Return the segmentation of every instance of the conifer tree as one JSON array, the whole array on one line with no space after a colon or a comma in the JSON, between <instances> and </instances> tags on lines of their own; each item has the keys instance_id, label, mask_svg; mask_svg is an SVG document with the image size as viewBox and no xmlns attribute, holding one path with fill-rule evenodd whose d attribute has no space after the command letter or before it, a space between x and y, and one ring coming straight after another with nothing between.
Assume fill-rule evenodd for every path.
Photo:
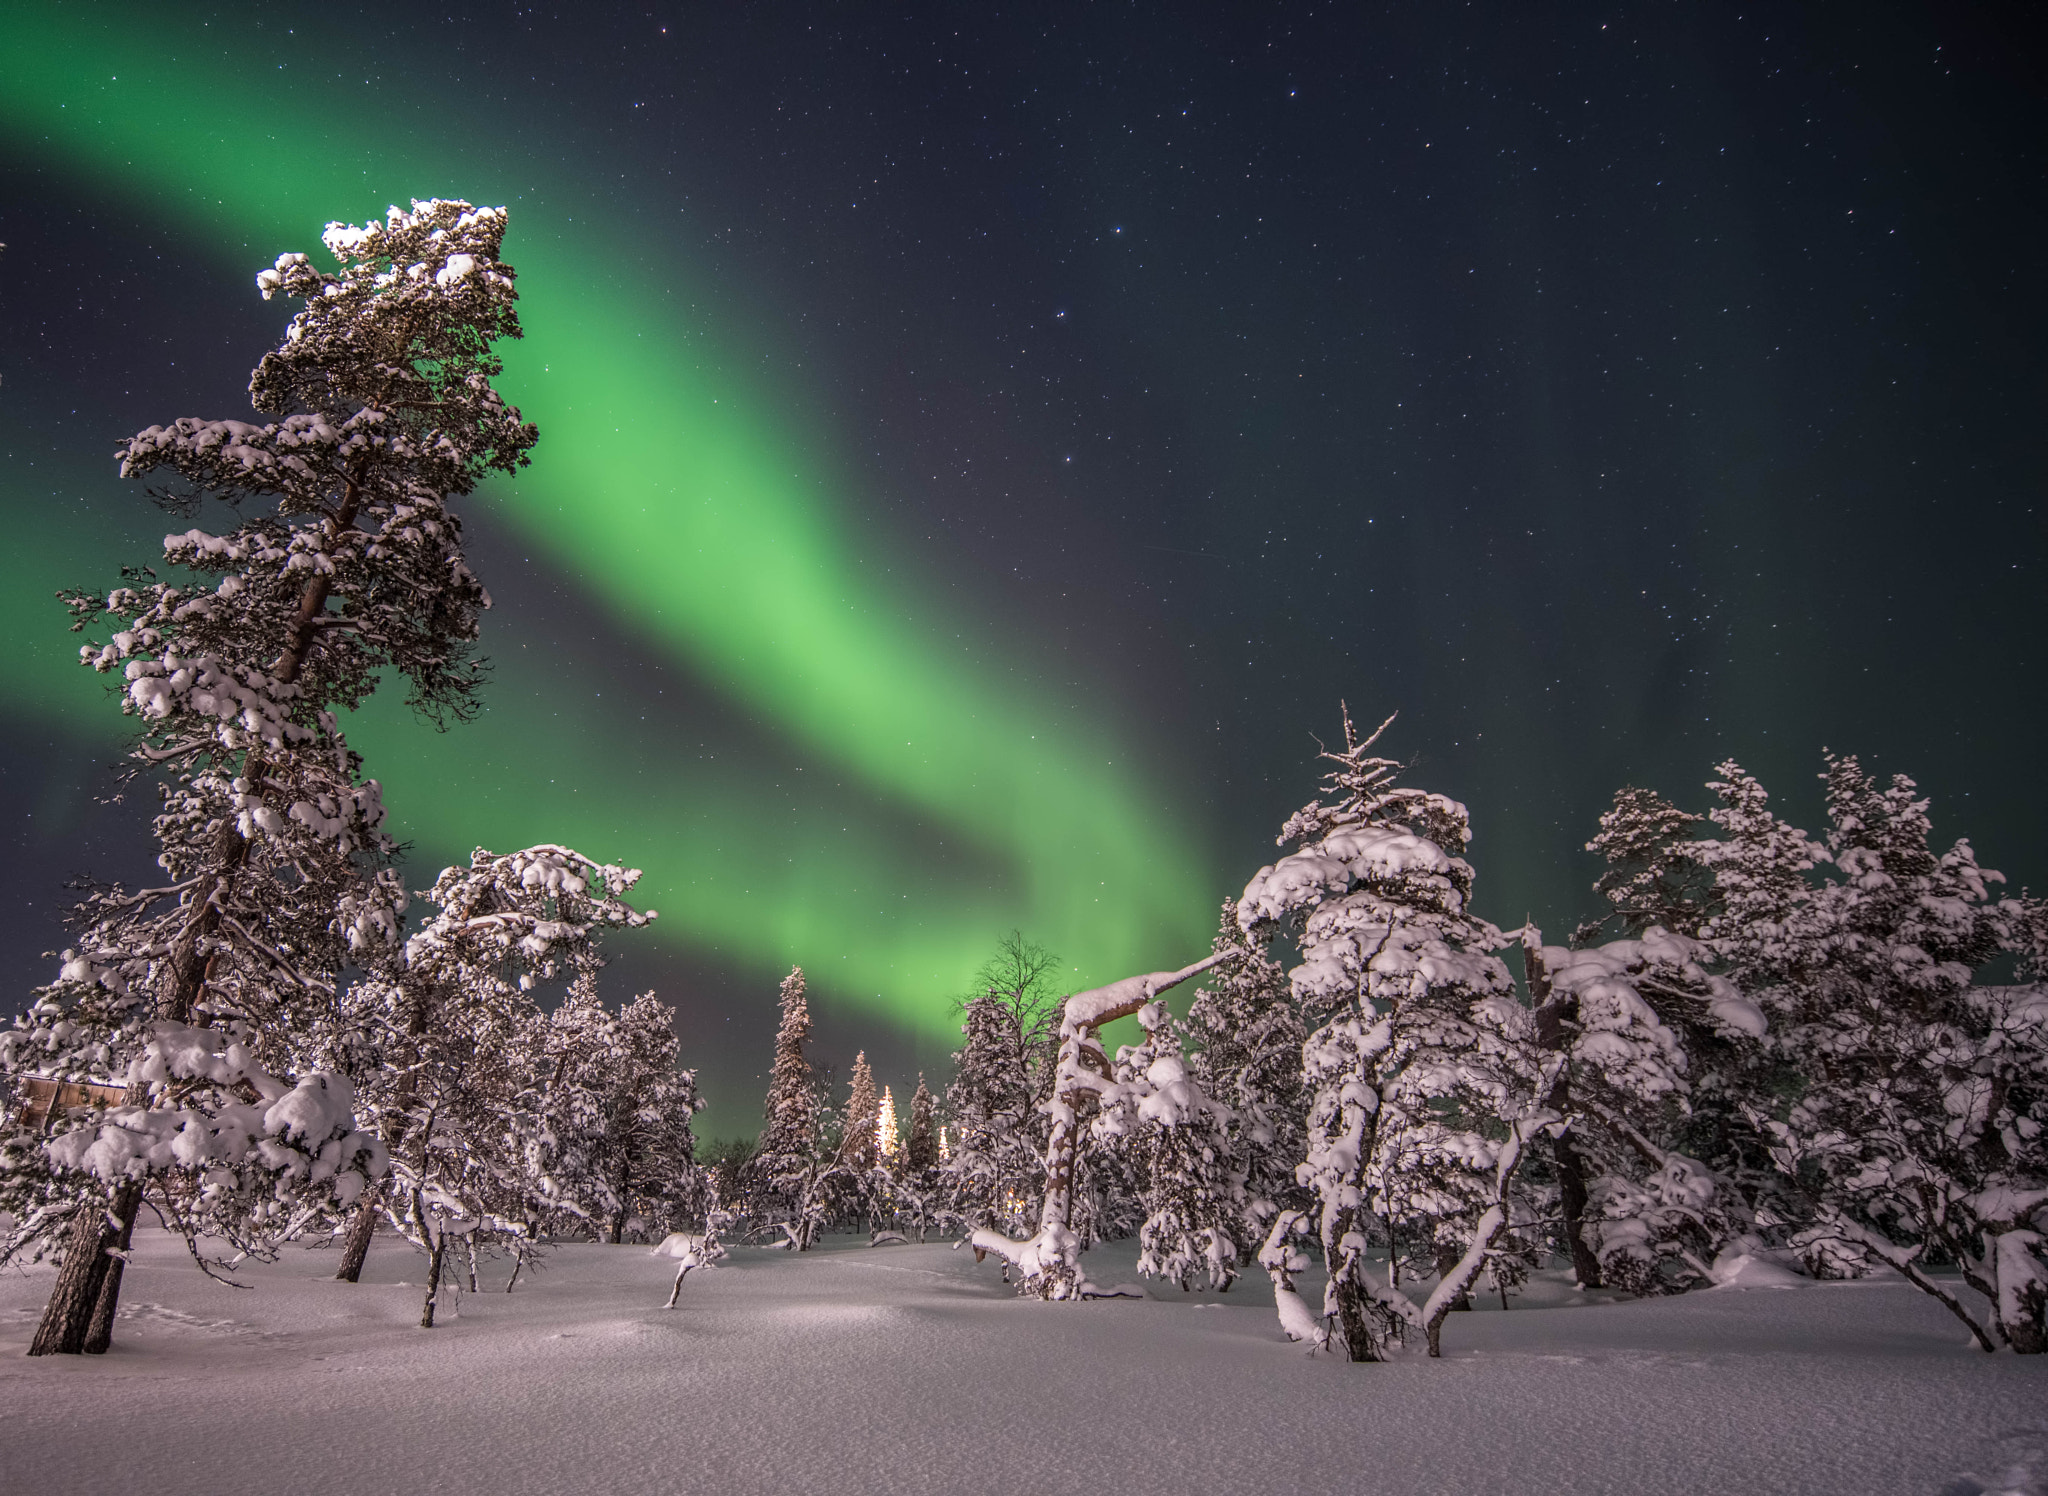
<instances>
[{"instance_id":1,"label":"conifer tree","mask_svg":"<svg viewBox=\"0 0 2048 1496\"><path fill-rule=\"evenodd\" d=\"M624 1006L616 1017L604 1156L613 1212L609 1239L617 1243L630 1216L644 1217L657 1237L677 1228L685 1217L701 1215L708 1204L706 1182L694 1161L695 1143L690 1120L700 1106L694 1072L680 1067L680 1045L674 1026L676 1010L648 991Z\"/></svg>"},{"instance_id":2,"label":"conifer tree","mask_svg":"<svg viewBox=\"0 0 2048 1496\"><path fill-rule=\"evenodd\" d=\"M877 1129L879 1103L873 1075L862 1051L856 1055L849 1081L849 1093L845 1108L839 1159L842 1165L857 1176L862 1176L877 1163Z\"/></svg>"},{"instance_id":3,"label":"conifer tree","mask_svg":"<svg viewBox=\"0 0 2048 1496\"><path fill-rule=\"evenodd\" d=\"M822 1232L844 1173L838 1163L838 1140L828 1136L829 1104L820 1095L820 1079L802 1049L811 1027L802 968L794 966L781 987L781 1011L764 1128L751 1168L769 1209L786 1213L785 1235L796 1250L807 1250Z\"/></svg>"},{"instance_id":4,"label":"conifer tree","mask_svg":"<svg viewBox=\"0 0 2048 1496\"><path fill-rule=\"evenodd\" d=\"M1167 1005L1154 1001L1136 1015L1146 1035L1140 1045L1121 1047L1115 1060L1114 1088L1105 1094L1092 1130L1096 1137L1122 1140L1139 1182L1141 1203L1139 1272L1163 1277L1187 1291L1201 1277L1217 1290L1227 1290L1238 1274L1245 1218L1242 1169L1238 1166L1226 1131L1231 1113L1208 1097L1192 1077Z\"/></svg>"},{"instance_id":5,"label":"conifer tree","mask_svg":"<svg viewBox=\"0 0 2048 1496\"><path fill-rule=\"evenodd\" d=\"M1343 751L1326 754L1332 803L1313 802L1286 823L1281 841L1299 840L1300 849L1254 876L1238 906L1239 927L1256 940L1287 927L1299 938L1304 963L1289 978L1312 1031L1305 1044L1307 1154L1301 1176L1313 1191L1329 1279L1324 1311L1333 1337L1355 1361L1381 1358L1387 1336L1409 1324L1423 1332L1436 1355L1444 1316L1469 1291L1508 1222L1511 1189L1531 1137L1557 1120L1536 1103L1548 1089L1529 1043L1528 1014L1515 1002L1506 969L1492 953L1505 937L1468 911L1473 872L1462 856L1469 838L1467 811L1453 800L1395 784L1400 765L1370 751L1389 723L1361 739L1345 713ZM1407 1240L1459 1248L1425 1305L1417 1306L1366 1267L1375 1214Z\"/></svg>"},{"instance_id":6,"label":"conifer tree","mask_svg":"<svg viewBox=\"0 0 2048 1496\"><path fill-rule=\"evenodd\" d=\"M1714 932L1735 963L1762 972L1755 993L1773 1015L1777 1044L1800 1064L1807 1083L1792 1106L1767 1120L1772 1155L1787 1175L1812 1183L1818 1215L1804 1242L1843 1260L1890 1266L1945 1305L1987 1351L2001 1344L2028 1355L2048 1351L2048 988L1976 985L1976 971L2004 954L2031 960L2030 938L2040 910L2030 900L1993 897L2000 875L1980 867L1967 840L1935 851L1927 802L1903 774L1880 786L1852 756L1827 758L1828 856L1842 875L1802 900L1788 900L1777 930L1738 930L1730 919ZM1945 1258L1989 1309L1981 1318L1928 1266ZM1750 877L1737 883L1728 898L1767 902Z\"/></svg>"},{"instance_id":7,"label":"conifer tree","mask_svg":"<svg viewBox=\"0 0 2048 1496\"><path fill-rule=\"evenodd\" d=\"M436 911L405 944L402 962L350 989L350 1018L369 1039L374 1061L363 1091L393 1156L392 1225L430 1255L422 1327L433 1328L451 1234L524 1236L534 1215L563 1210L589 1216L576 1187L600 1176L606 1120L601 1081L554 1087L565 1135L529 1147L547 1127L549 1088L536 1073L554 1057L590 1073L592 1056L549 1055L548 1023L531 994L541 982L590 974L600 963L595 941L605 929L642 927L655 917L624 902L640 872L599 863L561 846L543 845L501 856L478 848L467 867L449 867L425 896ZM574 1008L563 1033L591 1030ZM584 1097L574 1108L565 1098L576 1090Z\"/></svg>"},{"instance_id":8,"label":"conifer tree","mask_svg":"<svg viewBox=\"0 0 2048 1496\"><path fill-rule=\"evenodd\" d=\"M169 882L153 889L94 889L76 911L77 944L18 1032L40 1069L126 1077L126 1106L77 1120L95 1139L3 1151L25 1167L0 1186L39 1225L73 1228L37 1350L104 1349L119 1289L118 1256L146 1190L173 1216L256 1249L280 1217L230 1110L284 1082L334 998L335 972L351 955L369 959L396 939L405 898L389 871L379 792L340 737L335 712L360 704L386 670L408 680L413 705L437 721L471 715L479 676L471 651L487 596L462 560L459 520L448 506L486 475L523 466L536 434L493 390L495 338L518 336L511 269L499 260L504 210L434 200L360 229L331 224L323 237L340 270L317 271L303 254L286 254L256 279L266 299L280 291L304 302L281 345L258 364L249 391L269 424L185 419L142 431L120 449L123 476L165 480L152 495L182 514L218 498L233 507L235 527L218 536L197 528L166 538L163 560L193 580L131 569L119 588L66 593L76 630L111 623L108 641L80 651L87 666L124 677L123 709L142 723L131 772L164 776L155 830ZM289 1145L321 1148L348 1135L343 1085L320 1082L336 1105L317 1120L344 1132L316 1139L294 1124ZM183 1158L141 1141L167 1129L188 1139ZM215 1184L200 1192L166 1182L203 1168ZM326 1181L361 1180L355 1165L313 1171ZM210 1132L221 1149L204 1157L195 1140ZM117 1132L137 1145L109 1152Z\"/></svg>"},{"instance_id":9,"label":"conifer tree","mask_svg":"<svg viewBox=\"0 0 2048 1496\"><path fill-rule=\"evenodd\" d=\"M875 1126L878 1165L893 1170L902 1162L903 1144L891 1088L885 1084L878 1107Z\"/></svg>"},{"instance_id":10,"label":"conifer tree","mask_svg":"<svg viewBox=\"0 0 2048 1496\"><path fill-rule=\"evenodd\" d=\"M936 1168L940 1160L934 1100L920 1071L917 1088L911 1102L909 1129L904 1151L903 1167L906 1174L914 1178L923 1178Z\"/></svg>"},{"instance_id":11,"label":"conifer tree","mask_svg":"<svg viewBox=\"0 0 2048 1496\"><path fill-rule=\"evenodd\" d=\"M1037 1211L1044 1140L1025 1040L1013 1011L993 992L968 1002L963 1022L964 1047L953 1055L955 1077L947 1091L947 1111L958 1137L947 1170L952 1187L952 1209L967 1226L1014 1234L1026 1230Z\"/></svg>"},{"instance_id":12,"label":"conifer tree","mask_svg":"<svg viewBox=\"0 0 2048 1496\"><path fill-rule=\"evenodd\" d=\"M1225 958L1190 1006L1186 1028L1194 1052L1189 1073L1205 1094L1228 1111L1228 1143L1244 1174L1243 1194L1245 1211L1238 1238L1247 1243L1262 1240L1278 1211L1307 1208L1308 1196L1295 1179L1295 1169L1305 1153L1302 1046L1307 1034L1283 969L1237 926L1235 902L1226 902L1212 950Z\"/></svg>"}]
</instances>

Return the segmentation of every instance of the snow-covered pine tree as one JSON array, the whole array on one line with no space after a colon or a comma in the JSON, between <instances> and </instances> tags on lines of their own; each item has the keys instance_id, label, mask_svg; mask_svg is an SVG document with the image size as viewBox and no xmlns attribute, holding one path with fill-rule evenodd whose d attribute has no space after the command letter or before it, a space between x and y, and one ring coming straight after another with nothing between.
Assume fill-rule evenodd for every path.
<instances>
[{"instance_id":1,"label":"snow-covered pine tree","mask_svg":"<svg viewBox=\"0 0 2048 1496\"><path fill-rule=\"evenodd\" d=\"M841 1163L857 1176L863 1176L877 1161L877 1126L879 1103L872 1071L862 1051L856 1055L850 1077L839 1155Z\"/></svg>"},{"instance_id":2,"label":"snow-covered pine tree","mask_svg":"<svg viewBox=\"0 0 2048 1496\"><path fill-rule=\"evenodd\" d=\"M1238 1277L1246 1217L1242 1171L1235 1161L1228 1132L1231 1113L1208 1097L1191 1076L1179 1033L1164 1002L1142 1007L1137 1016L1146 1038L1138 1045L1121 1047L1114 1063L1115 1090L1107 1093L1091 1129L1097 1139L1121 1140L1140 1184L1143 1221L1139 1228L1139 1273L1166 1278L1186 1291L1200 1279L1222 1292Z\"/></svg>"},{"instance_id":3,"label":"snow-covered pine tree","mask_svg":"<svg viewBox=\"0 0 2048 1496\"><path fill-rule=\"evenodd\" d=\"M640 876L637 870L604 865L562 846L542 845L504 856L477 849L468 868L448 867L425 896L436 911L406 943L402 961L350 990L353 1021L369 1036L376 1063L363 1088L393 1157L392 1225L430 1255L422 1326L433 1326L450 1234L480 1232L525 1240L535 1215L582 1206L546 1172L560 1153L526 1146L547 1128L533 1107L547 1091L534 1071L548 1059L548 1024L531 995L540 982L592 972L600 962L595 942L604 930L644 926L656 916L633 910L624 899ZM575 1147L578 1178L595 1172L588 1150L602 1145L602 1106L594 1102L580 1125L591 1143Z\"/></svg>"},{"instance_id":4,"label":"snow-covered pine tree","mask_svg":"<svg viewBox=\"0 0 2048 1496\"><path fill-rule=\"evenodd\" d=\"M834 1182L839 1173L834 1142L821 1125L828 1107L819 1094L819 1078L802 1049L811 1027L802 968L795 966L780 988L781 1009L763 1129L751 1167L757 1195L767 1211L787 1217L783 1229L790 1245L807 1251L823 1230L834 1197Z\"/></svg>"},{"instance_id":5,"label":"snow-covered pine tree","mask_svg":"<svg viewBox=\"0 0 2048 1496\"><path fill-rule=\"evenodd\" d=\"M76 630L111 621L109 642L80 651L92 669L124 675L123 709L143 721L131 772L165 777L156 829L170 883L147 890L96 889L76 911L80 935L59 979L40 992L23 1034L41 1069L130 1075L128 1105L78 1122L105 1143L41 1152L37 1229L68 1213L72 1239L37 1349L105 1348L121 1274L104 1249L128 1233L149 1180L202 1167L241 1171L238 1187L179 1194L210 1203L205 1228L243 1236L275 1212L253 1207L256 1180L231 1143L204 1157L195 1142L248 1093L283 1084L268 1071L296 1062L309 1005L331 1004L337 951L394 940L404 896L375 864L387 853L375 783L362 781L332 713L361 702L386 669L408 678L413 705L437 719L469 715L478 678L470 652L486 596L461 559L459 523L447 506L487 473L523 466L536 435L492 390L494 338L518 336L511 271L498 260L504 211L437 200L360 229L331 224L324 238L341 267L332 275L291 254L258 276L259 289L305 300L282 342L254 371L250 394L270 424L186 419L140 432L120 449L123 476L170 475L158 502L190 514L211 497L233 505L237 527L219 536L197 529L166 538L164 561L193 580L131 570L116 590L66 593ZM190 1156L173 1161L147 1142L175 1113ZM113 1161L115 1133L135 1142Z\"/></svg>"},{"instance_id":6,"label":"snow-covered pine tree","mask_svg":"<svg viewBox=\"0 0 2048 1496\"><path fill-rule=\"evenodd\" d=\"M2030 899L1993 897L2000 875L1980 867L1967 840L1936 852L1927 802L1903 774L1881 787L1850 756L1827 759L1828 854L1842 877L1805 896L1762 899L1774 919L1759 932L1727 920L1710 931L1735 965L1761 972L1755 996L1772 1012L1780 1051L1799 1065L1807 1083L1791 1105L1763 1118L1777 1164L1817 1195L1817 1219L1802 1244L1830 1259L1890 1266L1950 1308L1987 1352L1999 1343L2026 1354L2048 1345L2048 986L1976 986L1975 972L2002 955L2020 956L2023 976L2040 977L2031 947L2042 911ZM1928 1268L1949 1261L1989 1306L1982 1318ZM1758 880L1744 880L1728 894L1732 911Z\"/></svg>"},{"instance_id":7,"label":"snow-covered pine tree","mask_svg":"<svg viewBox=\"0 0 2048 1496\"><path fill-rule=\"evenodd\" d=\"M920 1243L932 1227L950 1224L952 1217L944 1205L939 1130L934 1099L921 1072L910 1103L908 1133L894 1167L892 1193L899 1218L915 1232Z\"/></svg>"},{"instance_id":8,"label":"snow-covered pine tree","mask_svg":"<svg viewBox=\"0 0 2048 1496\"><path fill-rule=\"evenodd\" d=\"M909 1129L904 1149L903 1170L907 1175L922 1176L934 1169L940 1160L934 1098L927 1086L924 1075L920 1071L917 1088L911 1100Z\"/></svg>"},{"instance_id":9,"label":"snow-covered pine tree","mask_svg":"<svg viewBox=\"0 0 2048 1496\"><path fill-rule=\"evenodd\" d=\"M1609 867L1594 887L1614 907L1607 919L1580 928L1573 938L1588 960L1545 949L1529 956L1532 990L1547 980L1538 967L1577 972L1559 991L1569 1005L1577 979L1602 972L1646 1003L1673 1032L1685 1062L1683 1082L1657 1104L1610 1089L1605 1101L1627 1112L1625 1132L1584 1117L1552 1143L1568 1243L1585 1282L1608 1276L1602 1261L1610 1256L1623 1284L1638 1291L1665 1291L1703 1281L1698 1263L1742 1236L1765 1246L1756 1234L1769 1223L1799 1220L1811 1211L1796 1183L1775 1170L1756 1118L1803 1085L1794 1057L1773 1037L1759 1044L1764 1018L1709 999L1731 981L1738 993L1763 994L1790 980L1817 958L1819 933L1811 918L1812 872L1827 859L1826 849L1773 814L1762 786L1732 761L1720 764L1716 807L1705 817L1680 810L1649 790L1622 790L1587 849L1603 854ZM1574 1189L1580 1143L1603 1155ZM1628 937L1602 946L1588 945L1609 922ZM1575 1234L1570 1224L1576 1203L1586 1224ZM1546 1026L1552 1039L1576 1029Z\"/></svg>"},{"instance_id":10,"label":"snow-covered pine tree","mask_svg":"<svg viewBox=\"0 0 2048 1496\"><path fill-rule=\"evenodd\" d=\"M1584 848L1603 857L1607 867L1593 887L1609 907L1608 914L1575 930L1572 945L1592 945L1607 926L1616 925L1622 938L1633 938L1653 926L1684 936L1698 936L1704 922L1716 912L1712 874L1699 859L1693 834L1704 818L1682 810L1652 791L1624 786L1599 821L1600 831Z\"/></svg>"},{"instance_id":11,"label":"snow-covered pine tree","mask_svg":"<svg viewBox=\"0 0 2048 1496\"><path fill-rule=\"evenodd\" d=\"M700 1107L694 1071L680 1068L680 1044L674 1028L675 1008L659 1001L650 990L624 1006L614 1020L615 1044L603 1158L614 1204L609 1236L617 1244L628 1220L636 1216L647 1221L656 1240L709 1208L706 1182L694 1161L695 1143L690 1120Z\"/></svg>"},{"instance_id":12,"label":"snow-covered pine tree","mask_svg":"<svg viewBox=\"0 0 2048 1496\"><path fill-rule=\"evenodd\" d=\"M1304 962L1289 977L1312 1031L1305 1045L1308 1149L1301 1176L1314 1192L1329 1278L1324 1311L1334 1337L1356 1361L1381 1357L1388 1334L1406 1323L1422 1330L1436 1355L1444 1315L1471 1289L1509 1218L1510 1190L1531 1138L1558 1120L1537 1103L1556 1064L1534 1053L1528 1012L1516 1002L1506 968L1491 952L1505 942L1498 929L1468 913L1473 871L1462 857L1470 835L1465 807L1439 795L1395 785L1400 764L1370 752L1393 719L1362 739L1345 713L1343 751L1326 754L1332 803L1313 802L1287 821L1280 841L1298 840L1300 849L1254 875L1237 907L1240 926L1255 941L1283 928L1296 932ZM1389 1283L1375 1282L1365 1260L1376 1213L1405 1241L1460 1248L1426 1303L1418 1307Z\"/></svg>"},{"instance_id":13,"label":"snow-covered pine tree","mask_svg":"<svg viewBox=\"0 0 2048 1496\"><path fill-rule=\"evenodd\" d=\"M1576 950L1545 946L1533 926L1522 931L1537 1047L1562 1061L1544 1104L1567 1121L1552 1137L1550 1161L1558 1192L1564 1244L1582 1284L1620 1286L1636 1293L1667 1292L1711 1281L1711 1262L1734 1237L1755 1229L1758 1215L1740 1188L1742 1163L1717 1142L1705 1162L1684 1148L1717 1137L1704 1123L1715 1108L1729 1109L1749 1092L1734 1089L1757 1071L1766 1029L1765 1016L1728 981L1711 973L1712 949L1652 924L1639 937Z\"/></svg>"},{"instance_id":14,"label":"snow-covered pine tree","mask_svg":"<svg viewBox=\"0 0 2048 1496\"><path fill-rule=\"evenodd\" d=\"M1196 992L1185 1027L1194 1052L1189 1071L1202 1092L1229 1110L1228 1136L1232 1151L1244 1173L1245 1216L1237 1239L1248 1244L1264 1239L1277 1212L1308 1207L1308 1197L1294 1176L1305 1151L1302 1047L1307 1034L1283 968L1238 928L1235 901L1226 901L1212 950L1224 958L1208 982Z\"/></svg>"},{"instance_id":15,"label":"snow-covered pine tree","mask_svg":"<svg viewBox=\"0 0 2048 1496\"><path fill-rule=\"evenodd\" d=\"M951 1183L951 1209L969 1228L988 1228L1011 1236L1026 1230L1037 1211L1043 1148L1043 1129L1026 1040L1013 1010L992 992L969 1001L963 1018L964 1047L953 1054L954 1078L947 1092L947 1111L958 1140L945 1169Z\"/></svg>"},{"instance_id":16,"label":"snow-covered pine tree","mask_svg":"<svg viewBox=\"0 0 2048 1496\"><path fill-rule=\"evenodd\" d=\"M877 1161L880 1166L893 1171L902 1163L903 1143L892 1091L888 1085L884 1085L877 1109L874 1133L877 1151Z\"/></svg>"}]
</instances>

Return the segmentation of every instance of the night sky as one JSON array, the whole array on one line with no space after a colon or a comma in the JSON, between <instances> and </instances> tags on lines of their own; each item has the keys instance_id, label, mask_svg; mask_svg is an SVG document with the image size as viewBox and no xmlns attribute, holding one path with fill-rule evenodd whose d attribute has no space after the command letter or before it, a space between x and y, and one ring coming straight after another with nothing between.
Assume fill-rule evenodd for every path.
<instances>
[{"instance_id":1,"label":"night sky","mask_svg":"<svg viewBox=\"0 0 2048 1496\"><path fill-rule=\"evenodd\" d=\"M170 521L113 471L117 439L175 416L247 417L246 376L290 314L254 291L256 269L415 196L507 204L527 332L499 385L542 430L533 468L469 501L473 564L491 590L488 711L441 736L385 699L347 726L413 848L413 885L472 848L552 840L643 869L655 930L619 943L609 996L653 985L672 1004L722 1133L752 1128L782 972L807 967L827 1063L864 1048L900 1094L953 1047L952 999L1012 926L1058 951L1075 987L1191 960L1317 778L1317 738L1398 709L1390 750L1473 811L1480 912L1562 933L1592 910L1585 842L1615 788L1640 782L1702 809L1713 763L1735 755L1811 827L1824 746L1920 780L1944 836L1965 835L2017 885L2046 886L2044 584L2046 112L2024 8L1650 5L941 7L136 7L0 2L0 631L1 978L17 1004L48 972L67 876L146 874L145 797L106 806L123 727L50 594L150 560Z\"/></svg>"}]
</instances>

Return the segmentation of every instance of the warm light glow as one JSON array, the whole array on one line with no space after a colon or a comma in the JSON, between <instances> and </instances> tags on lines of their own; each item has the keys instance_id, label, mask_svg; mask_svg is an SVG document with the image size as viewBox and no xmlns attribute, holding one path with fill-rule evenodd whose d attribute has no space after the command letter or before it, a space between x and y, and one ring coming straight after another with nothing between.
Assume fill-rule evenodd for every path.
<instances>
[{"instance_id":1,"label":"warm light glow","mask_svg":"<svg viewBox=\"0 0 2048 1496\"><path fill-rule=\"evenodd\" d=\"M885 1084L879 1106L876 1128L876 1137L879 1156L884 1163L893 1163L897 1158L900 1148L896 1111L891 1090Z\"/></svg>"}]
</instances>

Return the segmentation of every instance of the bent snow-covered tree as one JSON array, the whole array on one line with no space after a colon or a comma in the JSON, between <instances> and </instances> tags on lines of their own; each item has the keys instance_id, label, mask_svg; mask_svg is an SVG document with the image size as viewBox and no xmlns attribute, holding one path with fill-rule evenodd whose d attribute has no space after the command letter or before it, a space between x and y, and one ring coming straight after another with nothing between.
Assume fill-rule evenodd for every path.
<instances>
[{"instance_id":1,"label":"bent snow-covered tree","mask_svg":"<svg viewBox=\"0 0 2048 1496\"><path fill-rule=\"evenodd\" d=\"M1139 1013L1167 991L1217 965L1225 957L1214 954L1178 971L1142 974L1068 997L1060 1008L1059 1045L1051 1095L1043 1108L1048 1120L1037 1232L1021 1242L989 1228L974 1229L968 1238L978 1253L996 1253L1020 1274L1020 1291L1049 1300L1074 1300L1091 1296L1096 1291L1081 1269L1083 1234L1073 1228L1079 1148L1088 1124L1105 1099L1116 1096L1119 1084L1098 1036L1103 1025Z\"/></svg>"},{"instance_id":2,"label":"bent snow-covered tree","mask_svg":"<svg viewBox=\"0 0 2048 1496\"><path fill-rule=\"evenodd\" d=\"M196 527L165 539L165 576L135 568L116 589L66 594L76 629L109 629L80 652L88 667L123 678L122 706L143 728L129 771L160 776L163 805L155 826L167 882L145 890L95 889L76 910L76 944L8 1045L9 1068L126 1082L124 1106L71 1118L57 1140L7 1145L10 1203L28 1208L10 1249L35 1248L67 1224L66 1259L35 1350L103 1349L119 1287L119 1251L151 1180L206 1180L162 1193L189 1209L179 1219L235 1239L279 1224L254 1171L270 1149L341 1147L350 1136L344 1085L317 1081L332 1105L293 1124L266 1112L255 1144L233 1108L285 1085L351 951L368 957L396 939L405 896L388 873L379 794L339 736L334 712L357 705L387 672L407 680L413 705L438 721L470 715L479 678L472 650L486 595L462 560L459 522L447 505L487 474L524 465L536 434L494 391L493 339L518 335L511 270L498 260L504 211L437 200L361 228L329 226L335 273L290 253L257 277L265 298L281 292L305 303L250 381L254 404L271 422L185 419L139 432L119 451L123 476L156 480L157 502L184 515L225 500L235 524L218 535ZM358 1151L349 1165L279 1163L274 1174L357 1187L374 1155Z\"/></svg>"},{"instance_id":3,"label":"bent snow-covered tree","mask_svg":"<svg viewBox=\"0 0 2048 1496\"><path fill-rule=\"evenodd\" d=\"M1469 912L1473 872L1462 856L1470 837L1465 807L1440 795L1395 785L1399 764L1370 752L1388 724L1362 739L1345 713L1343 750L1329 753L1331 804L1312 803L1287 821L1280 841L1298 841L1298 850L1254 875L1238 905L1239 926L1255 940L1285 928L1297 935L1303 961L1289 977L1311 1032L1305 1044L1307 1156L1299 1175L1314 1193L1316 1223L1329 1271L1323 1321L1325 1332L1354 1360L1380 1359L1389 1336L1411 1326L1422 1331L1435 1355L1444 1317L1469 1292L1509 1222L1510 1191L1531 1139L1559 1119L1540 1104L1558 1062L1535 1051L1528 1010L1516 1002L1507 969L1492 953L1506 938ZM1441 1271L1439 1284L1421 1306L1370 1271L1366 1252L1375 1235L1414 1245ZM1283 1211L1261 1257L1282 1284L1299 1216ZM1282 1326L1297 1336L1303 1327L1282 1303Z\"/></svg>"}]
</instances>

